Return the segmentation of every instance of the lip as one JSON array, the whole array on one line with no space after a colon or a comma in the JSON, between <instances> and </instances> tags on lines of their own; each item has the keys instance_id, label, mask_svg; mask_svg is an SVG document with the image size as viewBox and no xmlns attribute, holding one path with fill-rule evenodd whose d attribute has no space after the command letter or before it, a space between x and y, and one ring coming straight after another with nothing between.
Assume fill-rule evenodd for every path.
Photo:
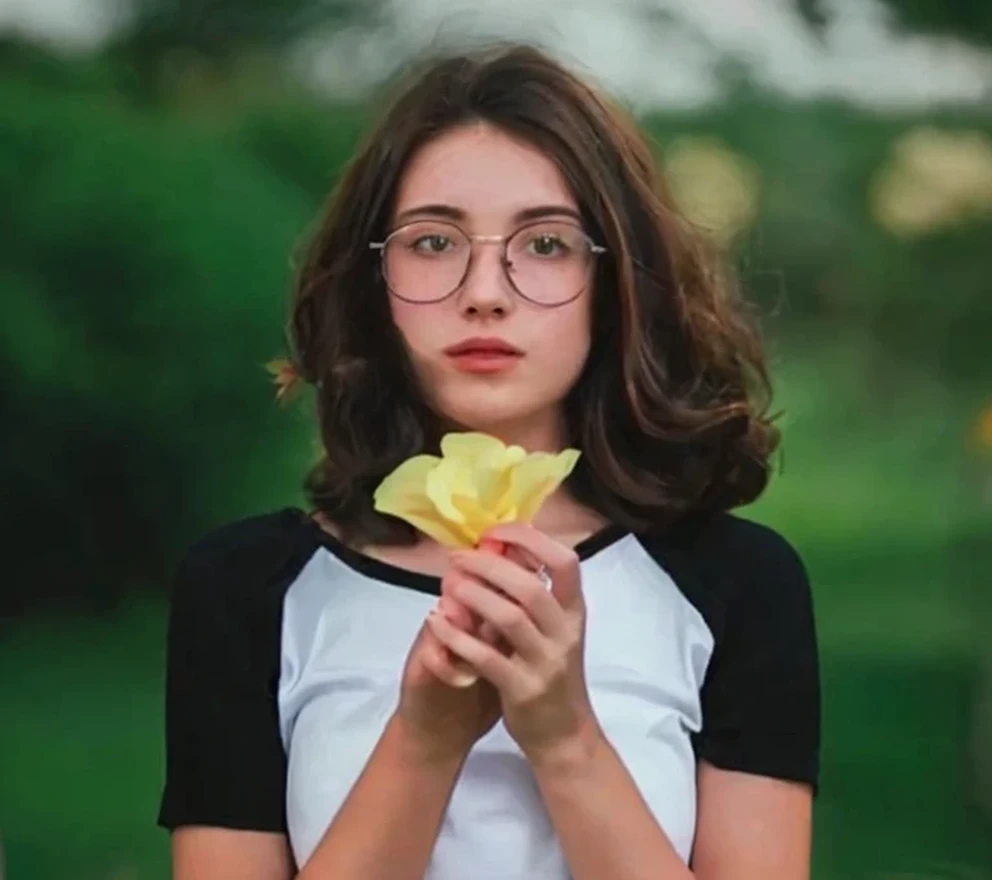
<instances>
[{"instance_id":1,"label":"lip","mask_svg":"<svg viewBox=\"0 0 992 880\"><path fill-rule=\"evenodd\" d=\"M456 368L464 372L481 374L502 372L514 366L524 353L502 339L491 337L486 338L478 337L465 340L446 349L445 353L453 362Z\"/></svg>"},{"instance_id":2,"label":"lip","mask_svg":"<svg viewBox=\"0 0 992 880\"><path fill-rule=\"evenodd\" d=\"M522 353L521 351L504 340L497 337L473 337L458 343L444 350L446 354L453 357L468 355L487 355L494 356L499 355L519 357Z\"/></svg>"}]
</instances>

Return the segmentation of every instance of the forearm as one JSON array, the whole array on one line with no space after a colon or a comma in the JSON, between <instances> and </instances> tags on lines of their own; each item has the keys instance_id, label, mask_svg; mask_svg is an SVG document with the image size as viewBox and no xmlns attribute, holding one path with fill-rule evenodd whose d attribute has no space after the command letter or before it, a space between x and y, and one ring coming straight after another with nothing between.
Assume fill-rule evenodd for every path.
<instances>
[{"instance_id":1,"label":"forearm","mask_svg":"<svg viewBox=\"0 0 992 880\"><path fill-rule=\"evenodd\" d=\"M574 880L690 880L693 876L676 852L649 810L629 773L608 741L598 732L590 732L558 753L533 765L537 783L557 834Z\"/></svg>"},{"instance_id":2,"label":"forearm","mask_svg":"<svg viewBox=\"0 0 992 880\"><path fill-rule=\"evenodd\" d=\"M461 769L462 761L428 759L411 748L397 722L391 720L361 775L330 826L320 844L296 880L416 880L422 880L453 788Z\"/></svg>"}]
</instances>

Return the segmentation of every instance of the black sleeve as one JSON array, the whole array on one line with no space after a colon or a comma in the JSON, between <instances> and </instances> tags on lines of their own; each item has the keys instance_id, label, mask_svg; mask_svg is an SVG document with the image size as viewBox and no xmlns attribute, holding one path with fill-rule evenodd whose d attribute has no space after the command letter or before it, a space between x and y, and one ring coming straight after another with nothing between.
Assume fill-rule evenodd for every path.
<instances>
[{"instance_id":1,"label":"black sleeve","mask_svg":"<svg viewBox=\"0 0 992 880\"><path fill-rule=\"evenodd\" d=\"M188 552L179 567L172 597L167 640L165 707L166 774L158 821L165 828L193 825L284 832L286 759L280 735L276 691L278 682L282 597L293 573L293 542L285 518L273 514L230 525L201 540Z\"/></svg>"},{"instance_id":2,"label":"black sleeve","mask_svg":"<svg viewBox=\"0 0 992 880\"><path fill-rule=\"evenodd\" d=\"M804 564L792 546L771 528L729 516L719 528L719 539L711 548L710 564L719 558L724 606L723 622L702 692L704 726L697 740L697 756L718 767L818 786L820 741L820 687L817 643L810 584Z\"/></svg>"}]
</instances>

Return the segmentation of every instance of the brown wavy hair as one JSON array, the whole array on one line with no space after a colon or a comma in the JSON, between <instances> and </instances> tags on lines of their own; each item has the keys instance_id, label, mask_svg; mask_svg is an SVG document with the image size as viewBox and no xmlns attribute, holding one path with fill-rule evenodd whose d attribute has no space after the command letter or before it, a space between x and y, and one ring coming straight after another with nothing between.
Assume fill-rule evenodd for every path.
<instances>
[{"instance_id":1,"label":"brown wavy hair","mask_svg":"<svg viewBox=\"0 0 992 880\"><path fill-rule=\"evenodd\" d=\"M409 358L391 316L378 262L368 243L386 236L399 180L413 154L428 141L462 124L482 121L533 144L555 160L577 200L589 233L609 249L597 268L593 298L593 341L585 369L564 404L569 443L584 452L567 485L574 497L618 525L637 531L663 528L688 513L718 512L755 500L768 483L770 456L780 439L768 413L771 392L759 333L728 273L671 205L649 144L628 115L542 51L515 44L436 58L405 81L342 175L305 254L293 292L290 338L294 368L304 380L314 384L323 455L305 483L310 502L339 527L345 541L360 543L407 543L416 537L407 523L374 512L371 495L380 481L408 456L438 449L441 420L424 402Z\"/></svg>"}]
</instances>

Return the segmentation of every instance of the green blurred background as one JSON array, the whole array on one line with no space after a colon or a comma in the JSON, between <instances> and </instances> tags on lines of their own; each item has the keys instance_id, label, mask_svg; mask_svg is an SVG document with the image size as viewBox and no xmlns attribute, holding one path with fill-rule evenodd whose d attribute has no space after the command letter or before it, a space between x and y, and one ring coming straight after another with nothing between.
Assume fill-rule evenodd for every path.
<instances>
[{"instance_id":1,"label":"green blurred background","mask_svg":"<svg viewBox=\"0 0 992 880\"><path fill-rule=\"evenodd\" d=\"M136 0L133 4L5 2L0 5L0 448L6 564L0 594L0 841L10 880L151 880L168 876L167 837L153 826L162 771L161 699L165 598L176 557L201 532L226 520L302 500L296 487L316 448L307 404L278 408L264 363L283 352L284 299L295 253L374 107L369 90L422 45L490 33L533 36L608 83L644 119L682 208L728 248L764 318L773 358L785 443L779 473L766 496L745 514L777 525L800 547L814 578L824 673L825 745L813 876L825 878L988 878L992 843L992 654L982 643L992 618L987 588L992 577L992 6L980 0L863 0L859 3L769 0L544 4L540 19L508 0L484 12L439 1L414 4L296 0Z\"/></svg>"}]
</instances>

